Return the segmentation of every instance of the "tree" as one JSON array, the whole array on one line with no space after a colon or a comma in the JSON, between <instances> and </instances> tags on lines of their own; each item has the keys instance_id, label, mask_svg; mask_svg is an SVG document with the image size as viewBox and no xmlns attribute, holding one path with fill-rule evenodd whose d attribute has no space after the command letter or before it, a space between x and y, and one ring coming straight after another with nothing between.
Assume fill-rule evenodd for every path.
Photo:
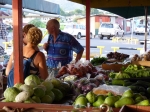
<instances>
[{"instance_id":1,"label":"tree","mask_svg":"<svg viewBox=\"0 0 150 112\"><path fill-rule=\"evenodd\" d=\"M83 6L83 10L82 15L84 15L85 17L86 13L86 6Z\"/></svg>"},{"instance_id":2,"label":"tree","mask_svg":"<svg viewBox=\"0 0 150 112\"><path fill-rule=\"evenodd\" d=\"M71 11L66 14L67 16L71 16L75 14L75 11Z\"/></svg>"},{"instance_id":3,"label":"tree","mask_svg":"<svg viewBox=\"0 0 150 112\"><path fill-rule=\"evenodd\" d=\"M91 8L91 10L90 14L99 14L99 10L94 8Z\"/></svg>"},{"instance_id":4,"label":"tree","mask_svg":"<svg viewBox=\"0 0 150 112\"><path fill-rule=\"evenodd\" d=\"M80 17L75 17L73 20L73 22L77 22L77 21L79 18Z\"/></svg>"},{"instance_id":5,"label":"tree","mask_svg":"<svg viewBox=\"0 0 150 112\"><path fill-rule=\"evenodd\" d=\"M75 9L75 14L80 15L78 14L82 14L83 11L79 9Z\"/></svg>"},{"instance_id":6,"label":"tree","mask_svg":"<svg viewBox=\"0 0 150 112\"><path fill-rule=\"evenodd\" d=\"M66 16L66 15L65 11L61 8L60 9L60 15L62 16Z\"/></svg>"},{"instance_id":7,"label":"tree","mask_svg":"<svg viewBox=\"0 0 150 112\"><path fill-rule=\"evenodd\" d=\"M31 24L32 24L36 26L37 27L45 28L46 26L46 24L39 19L38 20L37 18L32 20L28 23Z\"/></svg>"},{"instance_id":8,"label":"tree","mask_svg":"<svg viewBox=\"0 0 150 112\"><path fill-rule=\"evenodd\" d=\"M103 11L99 11L99 14L102 15L105 13Z\"/></svg>"},{"instance_id":9,"label":"tree","mask_svg":"<svg viewBox=\"0 0 150 112\"><path fill-rule=\"evenodd\" d=\"M91 14L104 14L103 11L99 11L98 9L92 8L91 9L90 15ZM86 13L86 7L84 5L83 8L82 14L85 15Z\"/></svg>"}]
</instances>

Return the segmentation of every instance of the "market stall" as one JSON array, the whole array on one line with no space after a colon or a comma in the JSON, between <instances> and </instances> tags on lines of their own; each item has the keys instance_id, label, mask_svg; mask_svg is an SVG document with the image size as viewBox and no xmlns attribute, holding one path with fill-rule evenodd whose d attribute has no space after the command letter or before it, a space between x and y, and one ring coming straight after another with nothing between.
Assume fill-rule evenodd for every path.
<instances>
[{"instance_id":1,"label":"market stall","mask_svg":"<svg viewBox=\"0 0 150 112\"><path fill-rule=\"evenodd\" d=\"M21 32L19 32L21 29L22 0L13 0L13 5L14 35L15 39L14 44L15 53L14 51L15 59L15 83L14 87L8 88L4 90L3 98L1 99L0 106L3 112L7 112L11 110L24 112L27 111L42 111L46 112L53 111L90 111L99 112L107 110L109 106L108 111L120 112L119 110L123 112L127 107L122 107L125 105L135 105L134 108L136 108L139 106L147 106L148 109L150 104L149 99L150 84L145 80L149 80L150 73L149 72L149 68L142 65L138 62L141 61L145 62L149 61L149 55L141 56L143 59L136 55L131 61L126 60L130 56L125 54L114 52L109 53L106 57L101 57L93 58L92 62L88 61L82 62L80 61L76 63L72 62L66 66L62 66L59 70L58 74L53 74L53 71L50 76L56 75L56 77L48 77L48 79L44 81L40 79L36 76L30 75L24 81L22 75L22 50L22 43ZM87 42L88 47L91 45Z\"/></svg>"}]
</instances>

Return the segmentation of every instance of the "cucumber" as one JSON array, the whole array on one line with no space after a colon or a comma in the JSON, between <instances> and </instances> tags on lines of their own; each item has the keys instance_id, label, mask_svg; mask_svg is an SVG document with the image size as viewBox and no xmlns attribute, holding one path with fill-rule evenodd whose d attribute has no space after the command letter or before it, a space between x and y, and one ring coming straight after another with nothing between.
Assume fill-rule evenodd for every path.
<instances>
[{"instance_id":1,"label":"cucumber","mask_svg":"<svg viewBox=\"0 0 150 112\"><path fill-rule=\"evenodd\" d=\"M150 83L146 81L139 80L136 82L138 86L139 85L146 87L144 88L150 87Z\"/></svg>"},{"instance_id":2,"label":"cucumber","mask_svg":"<svg viewBox=\"0 0 150 112\"><path fill-rule=\"evenodd\" d=\"M124 86L129 86L133 84L133 82L127 81L125 81Z\"/></svg>"},{"instance_id":3,"label":"cucumber","mask_svg":"<svg viewBox=\"0 0 150 112\"><path fill-rule=\"evenodd\" d=\"M112 85L118 85L122 86L126 83L125 82L124 80L114 79L112 81Z\"/></svg>"},{"instance_id":4,"label":"cucumber","mask_svg":"<svg viewBox=\"0 0 150 112\"><path fill-rule=\"evenodd\" d=\"M132 91L137 92L138 92L139 87L137 86L128 86Z\"/></svg>"},{"instance_id":5,"label":"cucumber","mask_svg":"<svg viewBox=\"0 0 150 112\"><path fill-rule=\"evenodd\" d=\"M144 87L140 86L138 88L139 93L140 92L146 92L146 89Z\"/></svg>"}]
</instances>

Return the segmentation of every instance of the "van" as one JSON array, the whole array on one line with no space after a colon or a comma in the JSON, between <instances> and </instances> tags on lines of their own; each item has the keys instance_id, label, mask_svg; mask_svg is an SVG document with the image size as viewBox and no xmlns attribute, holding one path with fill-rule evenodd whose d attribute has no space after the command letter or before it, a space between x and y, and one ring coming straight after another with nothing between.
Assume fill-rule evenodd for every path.
<instances>
[{"instance_id":1,"label":"van","mask_svg":"<svg viewBox=\"0 0 150 112\"><path fill-rule=\"evenodd\" d=\"M119 24L108 22L103 22L100 26L99 28L98 35L99 38L102 39L105 37L107 37L107 39L109 39L114 36L118 36L123 37L124 35L124 29L123 31Z\"/></svg>"},{"instance_id":2,"label":"van","mask_svg":"<svg viewBox=\"0 0 150 112\"><path fill-rule=\"evenodd\" d=\"M145 34L145 25L141 24L139 24L135 29L133 33L135 33L135 35L140 34ZM147 35L149 35L150 31L147 25Z\"/></svg>"},{"instance_id":3,"label":"van","mask_svg":"<svg viewBox=\"0 0 150 112\"><path fill-rule=\"evenodd\" d=\"M71 24L66 24L63 30L63 32L64 32L68 33L72 35L78 39L79 39L86 36L86 29L85 25L79 24L74 24L76 23L73 24L69 23ZM90 33L90 38L94 38L94 34L92 33Z\"/></svg>"}]
</instances>

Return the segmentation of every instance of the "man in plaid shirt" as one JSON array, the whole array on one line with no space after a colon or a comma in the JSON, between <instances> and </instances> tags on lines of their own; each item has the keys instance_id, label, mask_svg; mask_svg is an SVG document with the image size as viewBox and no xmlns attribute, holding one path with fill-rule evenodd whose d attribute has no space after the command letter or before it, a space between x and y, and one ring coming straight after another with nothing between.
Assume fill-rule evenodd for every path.
<instances>
[{"instance_id":1,"label":"man in plaid shirt","mask_svg":"<svg viewBox=\"0 0 150 112\"><path fill-rule=\"evenodd\" d=\"M0 38L3 39L8 39L6 38L7 34L6 27L4 23L3 22L2 18L0 18ZM0 17L2 17L2 15L8 16L8 14L4 13L6 12L0 11Z\"/></svg>"}]
</instances>

